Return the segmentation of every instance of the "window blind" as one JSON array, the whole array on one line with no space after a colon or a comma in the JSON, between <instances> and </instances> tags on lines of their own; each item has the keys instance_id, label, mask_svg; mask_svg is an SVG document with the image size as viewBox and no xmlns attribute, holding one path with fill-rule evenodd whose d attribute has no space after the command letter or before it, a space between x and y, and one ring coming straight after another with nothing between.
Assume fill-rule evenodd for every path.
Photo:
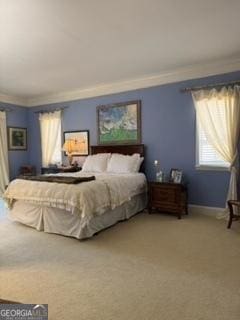
<instances>
[{"instance_id":1,"label":"window blind","mask_svg":"<svg viewBox=\"0 0 240 320\"><path fill-rule=\"evenodd\" d=\"M219 155L208 141L208 140L201 125L199 120L197 118L198 132L197 138L198 140L198 165L202 166L229 167L229 163L223 160L221 156ZM218 119L218 121L222 122L223 126L226 123L225 118L226 117L225 112L224 100L218 99L217 103L216 104L216 99L212 98L209 102L215 110L215 115ZM201 108L201 103L204 104L204 102L199 102ZM225 130L223 130L222 135L224 135ZM225 140L223 136L223 141Z\"/></svg>"},{"instance_id":2,"label":"window blind","mask_svg":"<svg viewBox=\"0 0 240 320\"><path fill-rule=\"evenodd\" d=\"M221 158L211 145L208 142L204 132L200 124L198 127L198 165L207 166L211 166L228 167L229 165L228 163L221 159Z\"/></svg>"}]
</instances>

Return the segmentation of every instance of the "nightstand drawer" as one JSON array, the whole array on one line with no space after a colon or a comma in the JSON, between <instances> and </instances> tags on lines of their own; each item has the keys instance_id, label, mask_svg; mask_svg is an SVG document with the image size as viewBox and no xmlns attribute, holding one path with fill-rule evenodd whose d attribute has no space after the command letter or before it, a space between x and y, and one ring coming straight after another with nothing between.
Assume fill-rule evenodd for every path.
<instances>
[{"instance_id":1,"label":"nightstand drawer","mask_svg":"<svg viewBox=\"0 0 240 320\"><path fill-rule=\"evenodd\" d=\"M170 202L168 203L176 202L176 192L175 190L171 188L166 188L156 187L152 189L152 201L155 202Z\"/></svg>"},{"instance_id":2,"label":"nightstand drawer","mask_svg":"<svg viewBox=\"0 0 240 320\"><path fill-rule=\"evenodd\" d=\"M152 203L152 207L155 208L157 208L160 212L175 213L184 213L177 204L172 203L168 202L154 202L156 203Z\"/></svg>"}]
</instances>

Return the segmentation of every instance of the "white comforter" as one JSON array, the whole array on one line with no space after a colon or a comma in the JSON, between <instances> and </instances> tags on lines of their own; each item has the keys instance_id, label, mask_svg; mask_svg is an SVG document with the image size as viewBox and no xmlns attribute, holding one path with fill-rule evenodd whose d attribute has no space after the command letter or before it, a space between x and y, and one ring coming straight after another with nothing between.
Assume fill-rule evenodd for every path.
<instances>
[{"instance_id":1,"label":"white comforter","mask_svg":"<svg viewBox=\"0 0 240 320\"><path fill-rule=\"evenodd\" d=\"M96 179L95 181L86 182L75 185L34 181L30 181L19 179L12 181L5 192L3 197L10 208L15 200L21 200L44 206L56 207L73 213L77 213L87 220L91 218L92 216L101 214L110 209L113 209L118 206L129 200L136 195L146 192L147 187L145 175L141 173L131 174L100 174L79 172L77 173L61 174L59 175L74 176L88 176L95 175Z\"/></svg>"}]
</instances>

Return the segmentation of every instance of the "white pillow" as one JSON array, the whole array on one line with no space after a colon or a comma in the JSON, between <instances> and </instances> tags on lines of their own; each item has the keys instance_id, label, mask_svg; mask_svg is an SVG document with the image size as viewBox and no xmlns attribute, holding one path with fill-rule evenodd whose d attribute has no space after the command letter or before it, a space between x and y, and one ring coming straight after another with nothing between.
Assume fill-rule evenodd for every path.
<instances>
[{"instance_id":1,"label":"white pillow","mask_svg":"<svg viewBox=\"0 0 240 320\"><path fill-rule=\"evenodd\" d=\"M100 154L92 155L88 156L85 161L82 168L82 171L87 172L102 172L106 171L109 159L110 159L111 154L109 153L98 153Z\"/></svg>"},{"instance_id":2,"label":"white pillow","mask_svg":"<svg viewBox=\"0 0 240 320\"><path fill-rule=\"evenodd\" d=\"M141 167L142 162L144 161L144 157L139 157L139 159L137 159L136 164L134 171L135 172L137 173L137 171L138 173Z\"/></svg>"},{"instance_id":3,"label":"white pillow","mask_svg":"<svg viewBox=\"0 0 240 320\"><path fill-rule=\"evenodd\" d=\"M141 164L140 161L140 156L139 154L135 154L131 156L118 154L112 154L112 155L108 163L107 170L107 172L112 173L129 173L138 172Z\"/></svg>"}]
</instances>

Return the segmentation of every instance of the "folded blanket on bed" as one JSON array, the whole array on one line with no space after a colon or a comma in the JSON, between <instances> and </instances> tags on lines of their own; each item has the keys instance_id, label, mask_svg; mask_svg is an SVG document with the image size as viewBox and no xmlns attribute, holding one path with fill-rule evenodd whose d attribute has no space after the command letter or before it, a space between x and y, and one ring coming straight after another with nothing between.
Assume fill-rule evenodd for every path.
<instances>
[{"instance_id":1,"label":"folded blanket on bed","mask_svg":"<svg viewBox=\"0 0 240 320\"><path fill-rule=\"evenodd\" d=\"M21 176L17 179L29 180L34 181L39 181L56 183L73 184L77 184L90 181L95 180L95 176L83 177L77 177L59 176L51 176L40 175L36 176Z\"/></svg>"}]
</instances>

